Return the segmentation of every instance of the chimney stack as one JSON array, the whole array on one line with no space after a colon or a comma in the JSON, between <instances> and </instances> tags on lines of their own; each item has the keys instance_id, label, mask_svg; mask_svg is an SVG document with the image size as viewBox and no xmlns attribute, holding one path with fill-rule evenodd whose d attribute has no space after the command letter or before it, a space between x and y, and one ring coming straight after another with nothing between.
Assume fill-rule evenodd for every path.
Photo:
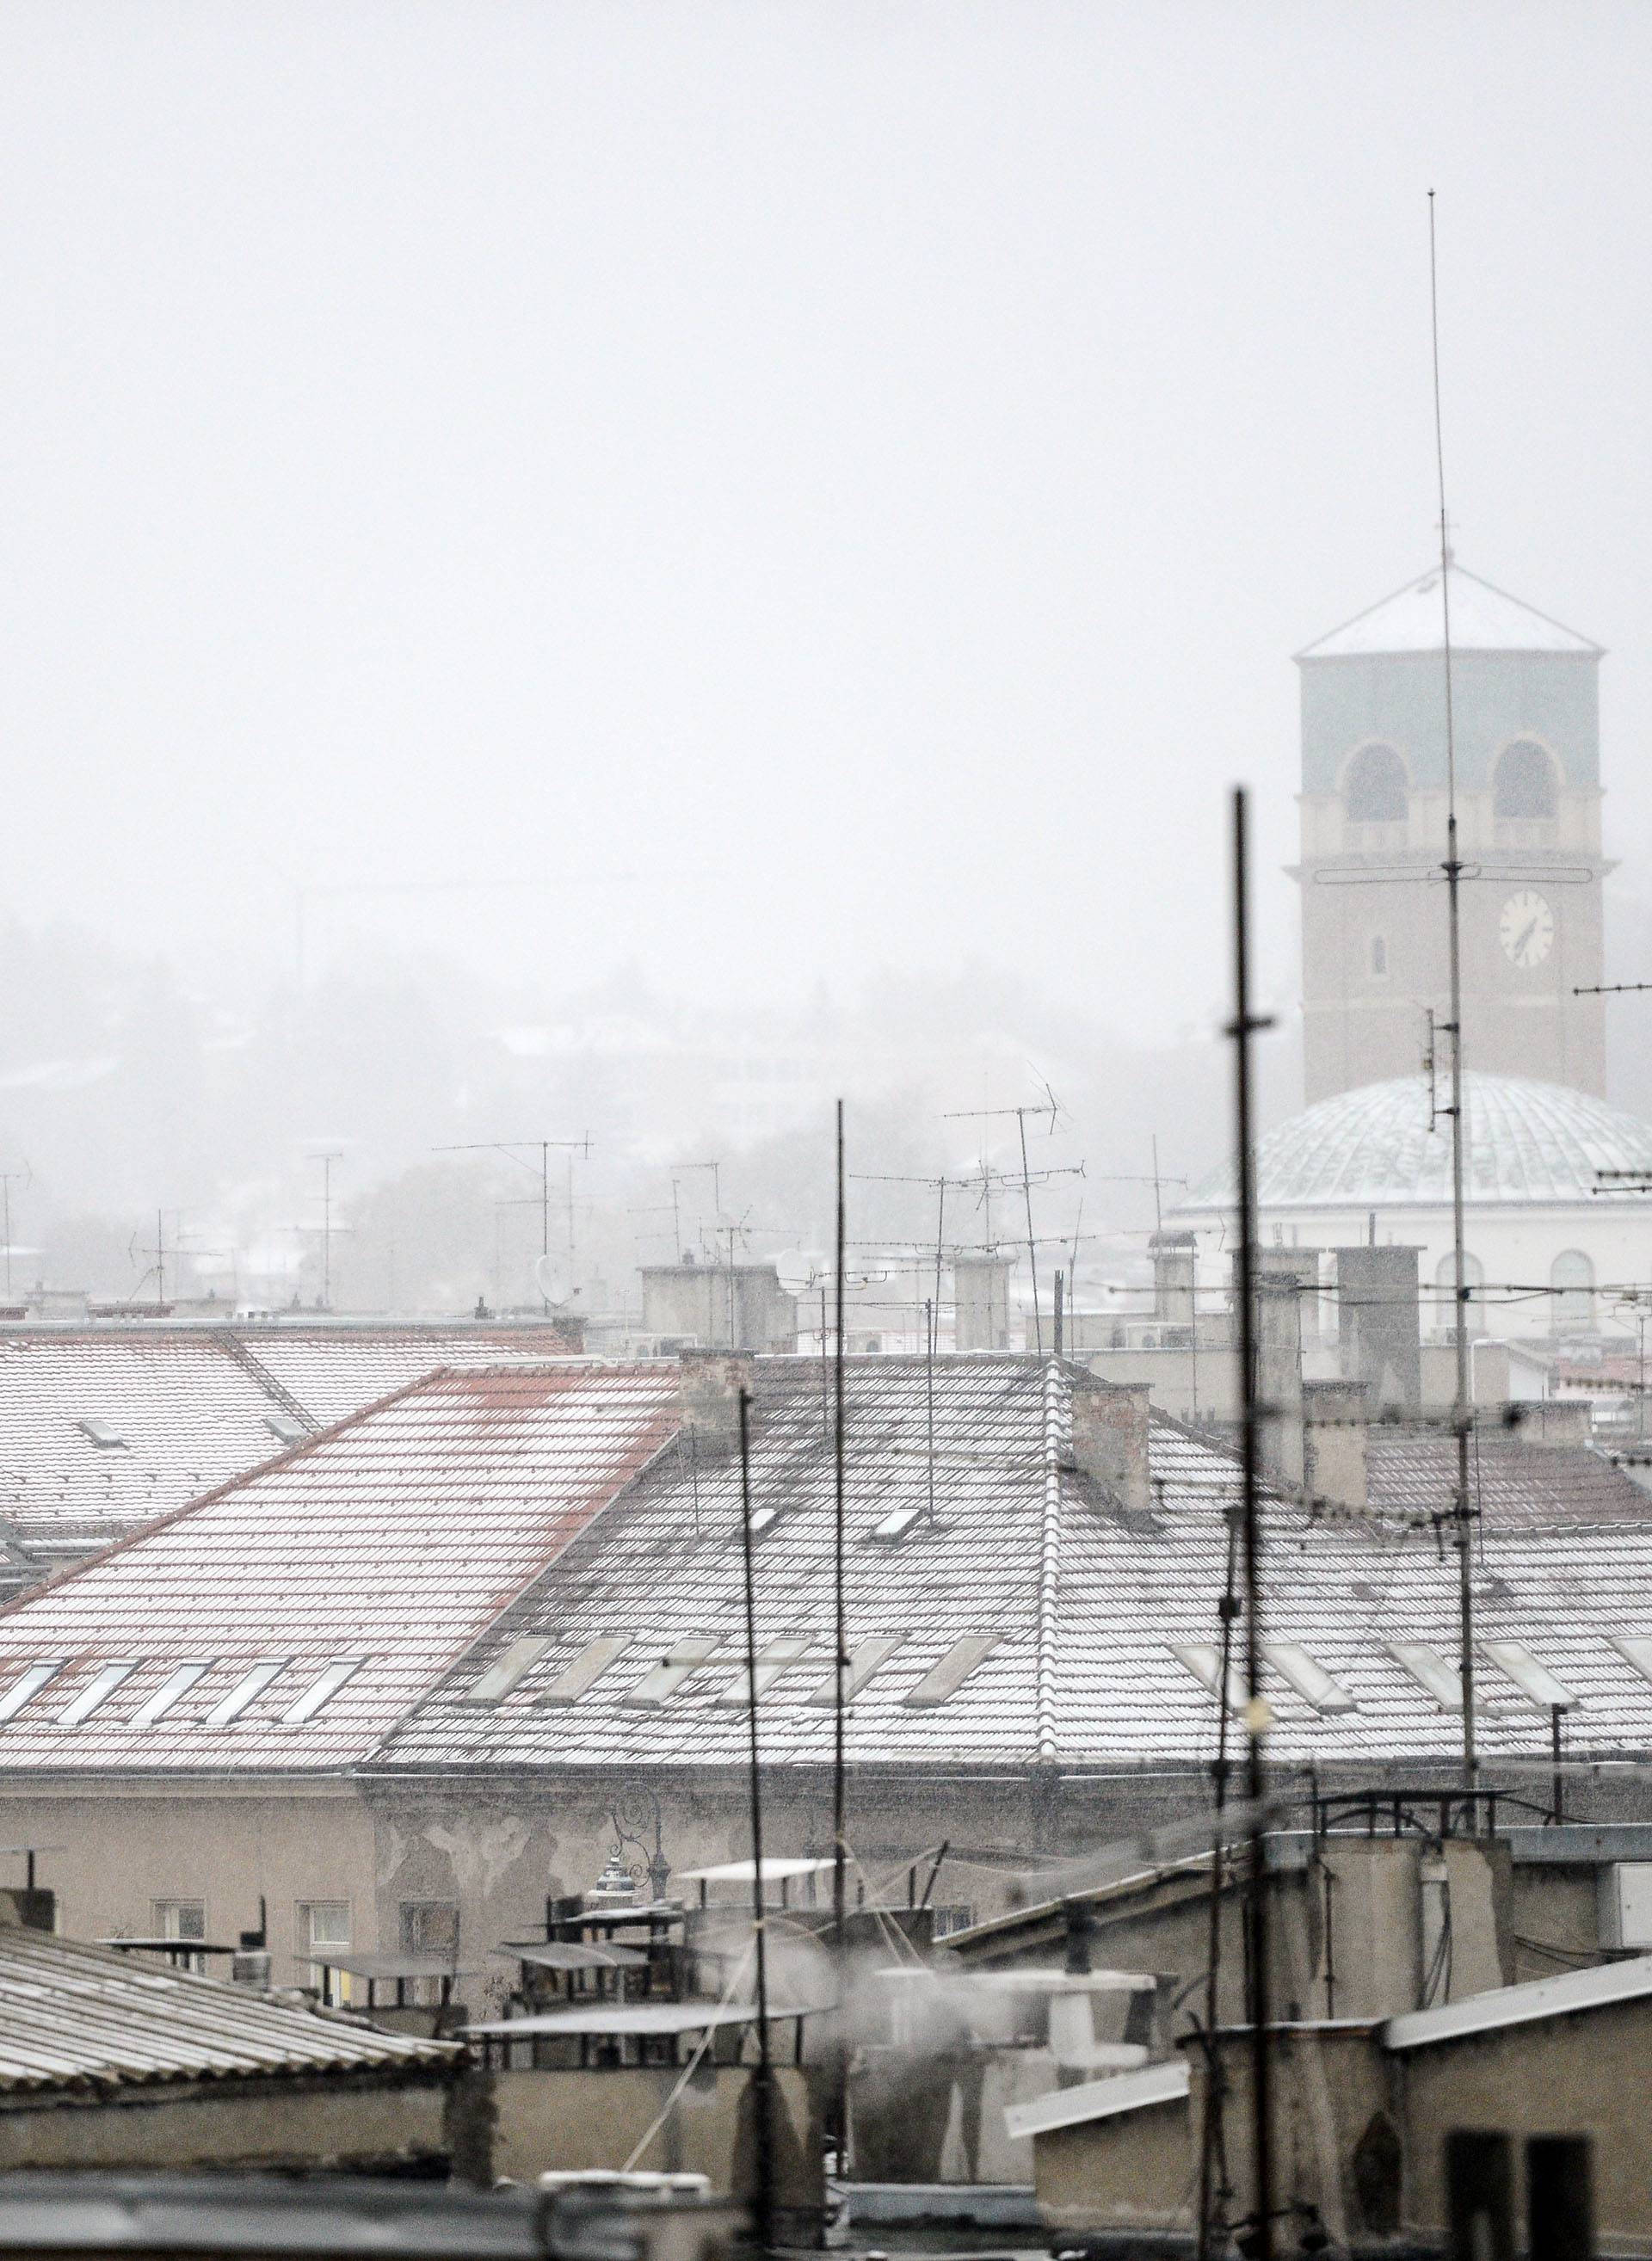
<instances>
[{"instance_id":1,"label":"chimney stack","mask_svg":"<svg viewBox=\"0 0 1652 2261\"><path fill-rule=\"evenodd\" d=\"M1003 1256L981 1253L955 1256L953 1266L954 1297L954 1346L957 1353L1007 1351L1009 1347L1009 1285L1013 1260Z\"/></svg>"},{"instance_id":2,"label":"chimney stack","mask_svg":"<svg viewBox=\"0 0 1652 2261\"><path fill-rule=\"evenodd\" d=\"M702 1461L726 1458L737 1449L739 1432L739 1399L742 1390L751 1392L755 1379L755 1360L751 1353L687 1349L679 1353L679 1411L681 1429Z\"/></svg>"},{"instance_id":3,"label":"chimney stack","mask_svg":"<svg viewBox=\"0 0 1652 2261\"><path fill-rule=\"evenodd\" d=\"M1318 1286L1318 1252L1274 1246L1254 1250L1256 1389L1264 1410L1261 1429L1261 1458L1267 1473L1291 1486L1304 1482L1302 1362L1302 1301L1306 1289Z\"/></svg>"},{"instance_id":4,"label":"chimney stack","mask_svg":"<svg viewBox=\"0 0 1652 2261\"><path fill-rule=\"evenodd\" d=\"M1149 1452L1149 1389L1147 1384L1110 1384L1091 1376L1074 1381L1072 1397L1072 1457L1077 1470L1107 1489L1126 1513L1150 1514L1153 1507Z\"/></svg>"},{"instance_id":5,"label":"chimney stack","mask_svg":"<svg viewBox=\"0 0 1652 2261\"><path fill-rule=\"evenodd\" d=\"M1363 1510L1368 1503L1367 1459L1367 1395L1363 1384L1332 1381L1304 1383L1304 1486L1311 1496L1334 1506Z\"/></svg>"},{"instance_id":6,"label":"chimney stack","mask_svg":"<svg viewBox=\"0 0 1652 2261\"><path fill-rule=\"evenodd\" d=\"M1416 1246L1360 1245L1335 1249L1343 1379L1364 1386L1368 1406L1375 1418L1415 1413L1421 1406L1420 1324L1418 1268L1419 1250Z\"/></svg>"},{"instance_id":7,"label":"chimney stack","mask_svg":"<svg viewBox=\"0 0 1652 2261\"><path fill-rule=\"evenodd\" d=\"M1191 1231L1159 1231L1151 1237L1148 1244L1153 1267L1153 1306L1155 1317L1168 1325L1192 1330L1196 1321L1196 1235Z\"/></svg>"}]
</instances>

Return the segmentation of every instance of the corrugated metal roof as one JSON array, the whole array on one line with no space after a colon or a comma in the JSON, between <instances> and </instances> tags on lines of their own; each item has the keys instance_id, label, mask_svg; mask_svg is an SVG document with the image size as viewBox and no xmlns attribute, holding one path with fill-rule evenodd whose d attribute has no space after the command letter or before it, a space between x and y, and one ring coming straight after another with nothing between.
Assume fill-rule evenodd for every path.
<instances>
[{"instance_id":1,"label":"corrugated metal roof","mask_svg":"<svg viewBox=\"0 0 1652 2261\"><path fill-rule=\"evenodd\" d=\"M160 2083L442 2068L459 2055L452 2044L390 2034L276 2001L248 1989L31 1929L0 1926L0 2092L68 2088L95 2091Z\"/></svg>"},{"instance_id":2,"label":"corrugated metal roof","mask_svg":"<svg viewBox=\"0 0 1652 2261\"><path fill-rule=\"evenodd\" d=\"M63 1670L0 1729L0 1769L223 1771L339 1769L363 1756L556 1553L675 1431L676 1369L637 1364L607 1368L573 1361L441 1375L222 1488L0 1614L0 1696L32 1662L63 1659ZM61 1726L59 1717L111 1659L140 1659L139 1668L78 1726ZM183 1662L212 1664L150 1727L135 1728L133 1717ZM206 1720L262 1661L282 1666L232 1719L213 1727ZM310 1718L291 1716L332 1664L354 1658L357 1669Z\"/></svg>"}]
</instances>

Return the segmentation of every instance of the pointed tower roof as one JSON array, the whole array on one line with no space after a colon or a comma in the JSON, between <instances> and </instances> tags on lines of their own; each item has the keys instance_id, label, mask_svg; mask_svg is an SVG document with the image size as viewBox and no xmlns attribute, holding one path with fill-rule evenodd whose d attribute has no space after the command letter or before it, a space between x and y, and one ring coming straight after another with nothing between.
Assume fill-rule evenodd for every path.
<instances>
[{"instance_id":1,"label":"pointed tower roof","mask_svg":"<svg viewBox=\"0 0 1652 2261\"><path fill-rule=\"evenodd\" d=\"M1604 649L1462 568L1453 560L1448 566L1453 650L1467 652L1521 651L1598 657ZM1298 660L1411 653L1442 649L1441 568L1437 567L1348 621L1297 654Z\"/></svg>"}]
</instances>

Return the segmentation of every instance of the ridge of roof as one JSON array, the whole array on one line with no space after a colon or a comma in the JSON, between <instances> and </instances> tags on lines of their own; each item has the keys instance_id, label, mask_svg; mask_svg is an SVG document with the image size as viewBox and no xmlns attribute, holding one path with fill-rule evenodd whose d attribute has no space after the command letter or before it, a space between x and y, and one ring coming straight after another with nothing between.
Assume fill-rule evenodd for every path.
<instances>
[{"instance_id":1,"label":"ridge of roof","mask_svg":"<svg viewBox=\"0 0 1652 2261\"><path fill-rule=\"evenodd\" d=\"M1419 642L1413 634L1389 646L1356 641L1336 648L1354 630L1410 598L1430 592L1429 585L1439 581L1442 567L1434 562L1426 570L1334 626L1292 656L1298 664L1309 659L1383 656L1440 649L1444 637ZM1470 629L1459 635L1454 627L1453 651L1526 650L1546 652L1552 656L1602 657L1605 649L1554 617L1466 568L1451 556L1447 569L1454 582L1469 583L1567 639L1563 644L1502 641L1476 642Z\"/></svg>"}]
</instances>

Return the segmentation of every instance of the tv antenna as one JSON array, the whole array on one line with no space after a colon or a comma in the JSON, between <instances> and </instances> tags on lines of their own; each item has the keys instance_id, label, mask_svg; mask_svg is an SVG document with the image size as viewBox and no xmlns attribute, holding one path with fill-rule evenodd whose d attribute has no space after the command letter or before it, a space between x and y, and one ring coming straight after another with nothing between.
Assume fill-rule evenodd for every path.
<instances>
[{"instance_id":1,"label":"tv antenna","mask_svg":"<svg viewBox=\"0 0 1652 2261\"><path fill-rule=\"evenodd\" d=\"M19 1169L0 1173L0 1231L4 1231L4 1291L7 1303L11 1302L12 1288L11 1185L16 1181L25 1190L32 1185L32 1170L25 1159Z\"/></svg>"},{"instance_id":2,"label":"tv antenna","mask_svg":"<svg viewBox=\"0 0 1652 2261\"><path fill-rule=\"evenodd\" d=\"M538 1199L542 1219L541 1266L548 1266L550 1250L549 1226L550 1202L549 1155L554 1149L568 1155L568 1188L567 1201L569 1268L571 1274L575 1239L572 1162L576 1155L587 1159L593 1149L588 1131L579 1139L552 1138L467 1142L433 1147L432 1152L493 1152L501 1154L532 1174L536 1166L530 1158L537 1153L540 1189ZM552 1303L542 1282L540 1292L548 1310Z\"/></svg>"},{"instance_id":3,"label":"tv antenna","mask_svg":"<svg viewBox=\"0 0 1652 2261\"><path fill-rule=\"evenodd\" d=\"M1031 1178L1029 1164L1026 1126L1028 1118L1049 1117L1046 1136L1053 1136L1060 1108L1048 1082L1043 1080L1045 1097L1041 1104L1004 1108L949 1111L943 1119L1015 1119L1017 1125L1022 1161L1021 1177L1026 1223L1026 1241L1031 1269L1036 1347L1042 1354L1042 1332L1035 1239L1031 1197Z\"/></svg>"}]
</instances>

